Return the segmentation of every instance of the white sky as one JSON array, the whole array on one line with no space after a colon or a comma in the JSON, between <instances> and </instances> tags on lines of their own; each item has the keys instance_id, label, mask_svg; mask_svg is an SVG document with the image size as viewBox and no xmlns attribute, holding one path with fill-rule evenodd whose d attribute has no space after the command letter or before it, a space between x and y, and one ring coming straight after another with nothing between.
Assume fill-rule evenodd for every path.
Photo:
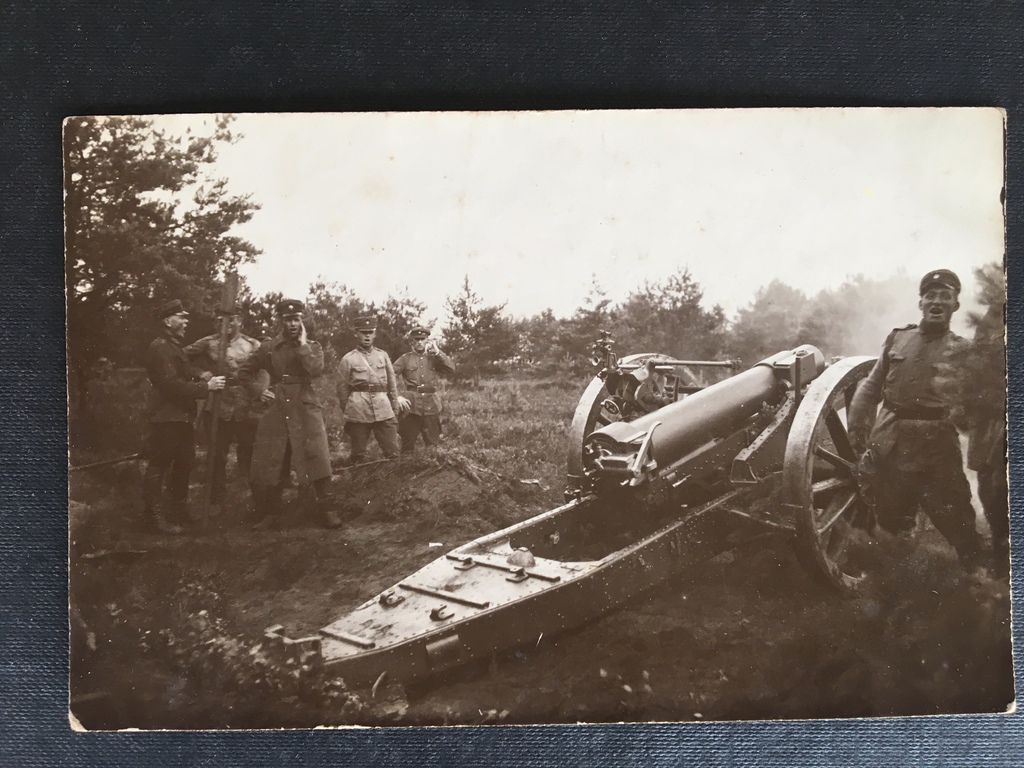
<instances>
[{"instance_id":1,"label":"white sky","mask_svg":"<svg viewBox=\"0 0 1024 768\"><path fill-rule=\"evenodd\" d=\"M486 304L508 301L508 312L519 317L550 308L563 317L582 303L594 272L612 300L622 299L645 279L660 280L685 265L704 289L707 307L719 302L729 314L751 301L757 289L776 278L812 294L857 273L882 278L902 269L915 277L940 266L957 270L971 294L971 268L1002 257L1003 117L994 109L733 110L461 113L240 114L232 128L244 138L221 150L213 175L226 178L233 193L250 194L263 208L237 232L265 251L257 265L242 272L256 293L278 290L301 299L317 275L346 284L367 302L404 291L428 304L428 316L443 318L445 297L458 291L464 274ZM201 116L161 117L175 131ZM916 296L907 296L907 321L915 320Z\"/></svg>"}]
</instances>

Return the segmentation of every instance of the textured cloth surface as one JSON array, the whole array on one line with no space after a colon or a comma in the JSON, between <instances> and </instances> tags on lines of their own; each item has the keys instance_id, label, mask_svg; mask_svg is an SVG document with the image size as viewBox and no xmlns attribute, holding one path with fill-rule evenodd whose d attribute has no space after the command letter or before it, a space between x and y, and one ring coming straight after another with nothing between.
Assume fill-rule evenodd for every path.
<instances>
[{"instance_id":1,"label":"textured cloth surface","mask_svg":"<svg viewBox=\"0 0 1024 768\"><path fill-rule=\"evenodd\" d=\"M27 765L450 765L811 766L1002 766L1018 764L1024 751L1023 715L817 722L368 730L235 734L72 734L66 718L67 646L66 410L63 309L60 121L67 115L104 113L322 110L578 108L978 104L1007 108L1011 455L1015 561L1024 562L1021 492L1021 313L1024 164L1024 99L1019 40L1024 39L1024 4L960 0L823 4L818 0L789 0L777 3L610 4L597 2L521 6L510 2L472 4L195 2L116 7L99 3L33 3L22 0L0 10L6 40L0 48L0 114L6 137L0 152L0 198L5 202L0 241L5 277L3 391L0 488L5 522L0 539L0 614L5 628L0 725L0 765ZM1015 616L1023 615L1019 580L1014 585ZM1014 630L1019 658L1022 637L1019 620Z\"/></svg>"}]
</instances>

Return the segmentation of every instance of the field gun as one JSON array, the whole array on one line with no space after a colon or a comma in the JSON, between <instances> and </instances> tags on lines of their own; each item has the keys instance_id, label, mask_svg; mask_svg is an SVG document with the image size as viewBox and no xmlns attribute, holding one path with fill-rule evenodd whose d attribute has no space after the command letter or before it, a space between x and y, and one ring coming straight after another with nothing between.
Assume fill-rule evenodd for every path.
<instances>
[{"instance_id":1,"label":"field gun","mask_svg":"<svg viewBox=\"0 0 1024 768\"><path fill-rule=\"evenodd\" d=\"M576 408L569 435L566 501L559 507L454 549L308 638L290 640L272 627L267 636L289 646L314 646L326 669L353 686L372 683L384 673L401 680L420 678L578 626L634 599L644 590L770 529L792 536L800 562L820 581L839 590L855 590L865 578L857 564L856 529L867 516L856 479L856 457L847 433L845 414L856 387L875 362L873 357L849 357L827 364L821 352L809 344L780 352L738 374L707 384L707 370L737 368L734 361L685 361L651 353L616 359L609 334L595 343L594 363L600 368ZM656 407L645 406L637 392L644 383L661 394Z\"/></svg>"}]
</instances>

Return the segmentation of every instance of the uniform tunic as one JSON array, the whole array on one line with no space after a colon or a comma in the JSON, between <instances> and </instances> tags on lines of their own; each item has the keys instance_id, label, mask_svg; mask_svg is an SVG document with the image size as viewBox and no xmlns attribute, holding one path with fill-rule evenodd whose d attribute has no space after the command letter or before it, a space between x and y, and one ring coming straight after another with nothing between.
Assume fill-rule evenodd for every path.
<instances>
[{"instance_id":1,"label":"uniform tunic","mask_svg":"<svg viewBox=\"0 0 1024 768\"><path fill-rule=\"evenodd\" d=\"M240 368L242 378L252 376L252 395L257 399L268 387L274 392L275 398L260 419L254 449L251 472L252 483L266 486L276 486L282 482L282 474L289 468L285 458L290 455L290 467L295 471L300 484L308 484L331 475L329 451L321 404L311 382L324 372L323 349L317 341L309 341L303 345L279 335L263 344Z\"/></svg>"},{"instance_id":2,"label":"uniform tunic","mask_svg":"<svg viewBox=\"0 0 1024 768\"><path fill-rule=\"evenodd\" d=\"M239 369L260 346L259 341L242 333L227 341L225 352L225 369L223 373L227 378L227 386L220 392L219 409L219 418L226 421L250 419L256 417L252 410L251 382L242 381L239 377ZM219 335L211 335L198 340L184 349L185 354L194 365L198 365L204 370L214 372L218 364L219 344ZM205 407L206 411L212 411L213 398L212 393L207 399Z\"/></svg>"},{"instance_id":3,"label":"uniform tunic","mask_svg":"<svg viewBox=\"0 0 1024 768\"><path fill-rule=\"evenodd\" d=\"M866 433L875 407L882 405L870 434L869 444L878 458L888 457L895 449L895 460L901 470L925 470L938 461L960 456L959 439L956 429L946 416L946 402L936 390L935 382L939 366L946 362L950 353L965 343L962 338L948 330L937 333L927 332L914 324L893 331L886 340L882 353L871 372L857 390L849 411L851 432Z\"/></svg>"},{"instance_id":4,"label":"uniform tunic","mask_svg":"<svg viewBox=\"0 0 1024 768\"><path fill-rule=\"evenodd\" d=\"M340 407L347 422L372 423L394 418L393 402L397 399L396 376L389 356L383 350L373 347L367 352L355 349L346 354L340 362L337 392Z\"/></svg>"},{"instance_id":5,"label":"uniform tunic","mask_svg":"<svg viewBox=\"0 0 1024 768\"><path fill-rule=\"evenodd\" d=\"M438 381L441 374L449 374L455 372L455 366L451 358L441 352L421 354L411 351L400 356L394 365L395 374L401 384L405 395L411 402L410 415L427 416L435 416L441 413L441 397L436 391Z\"/></svg>"}]
</instances>

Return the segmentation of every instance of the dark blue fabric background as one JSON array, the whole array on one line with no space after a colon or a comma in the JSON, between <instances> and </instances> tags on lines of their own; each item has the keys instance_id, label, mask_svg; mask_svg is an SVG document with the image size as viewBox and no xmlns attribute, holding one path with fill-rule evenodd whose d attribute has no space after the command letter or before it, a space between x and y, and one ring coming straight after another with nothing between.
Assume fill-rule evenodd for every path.
<instances>
[{"instance_id":1,"label":"dark blue fabric background","mask_svg":"<svg viewBox=\"0 0 1024 768\"><path fill-rule=\"evenodd\" d=\"M954 717L856 721L268 733L75 734L66 718L66 453L60 125L65 115L160 112L426 109L616 108L843 105L1002 106L1008 111L1008 244L1011 358L1011 465L1021 458L1021 308L1024 178L1024 4L1007 1L849 2L834 4L813 0L655 4L637 0L615 7L605 1L528 5L516 2L325 1L273 5L263 2L46 3L15 0L0 7L0 257L3 266L0 458L0 765L158 765L333 764L588 765L1024 765L1024 727L1021 716ZM1013 469L1013 535L1018 574L1024 559L1020 471ZM1013 595L1017 617L1023 615L1019 582ZM1022 648L1019 620L1014 645Z\"/></svg>"}]
</instances>

